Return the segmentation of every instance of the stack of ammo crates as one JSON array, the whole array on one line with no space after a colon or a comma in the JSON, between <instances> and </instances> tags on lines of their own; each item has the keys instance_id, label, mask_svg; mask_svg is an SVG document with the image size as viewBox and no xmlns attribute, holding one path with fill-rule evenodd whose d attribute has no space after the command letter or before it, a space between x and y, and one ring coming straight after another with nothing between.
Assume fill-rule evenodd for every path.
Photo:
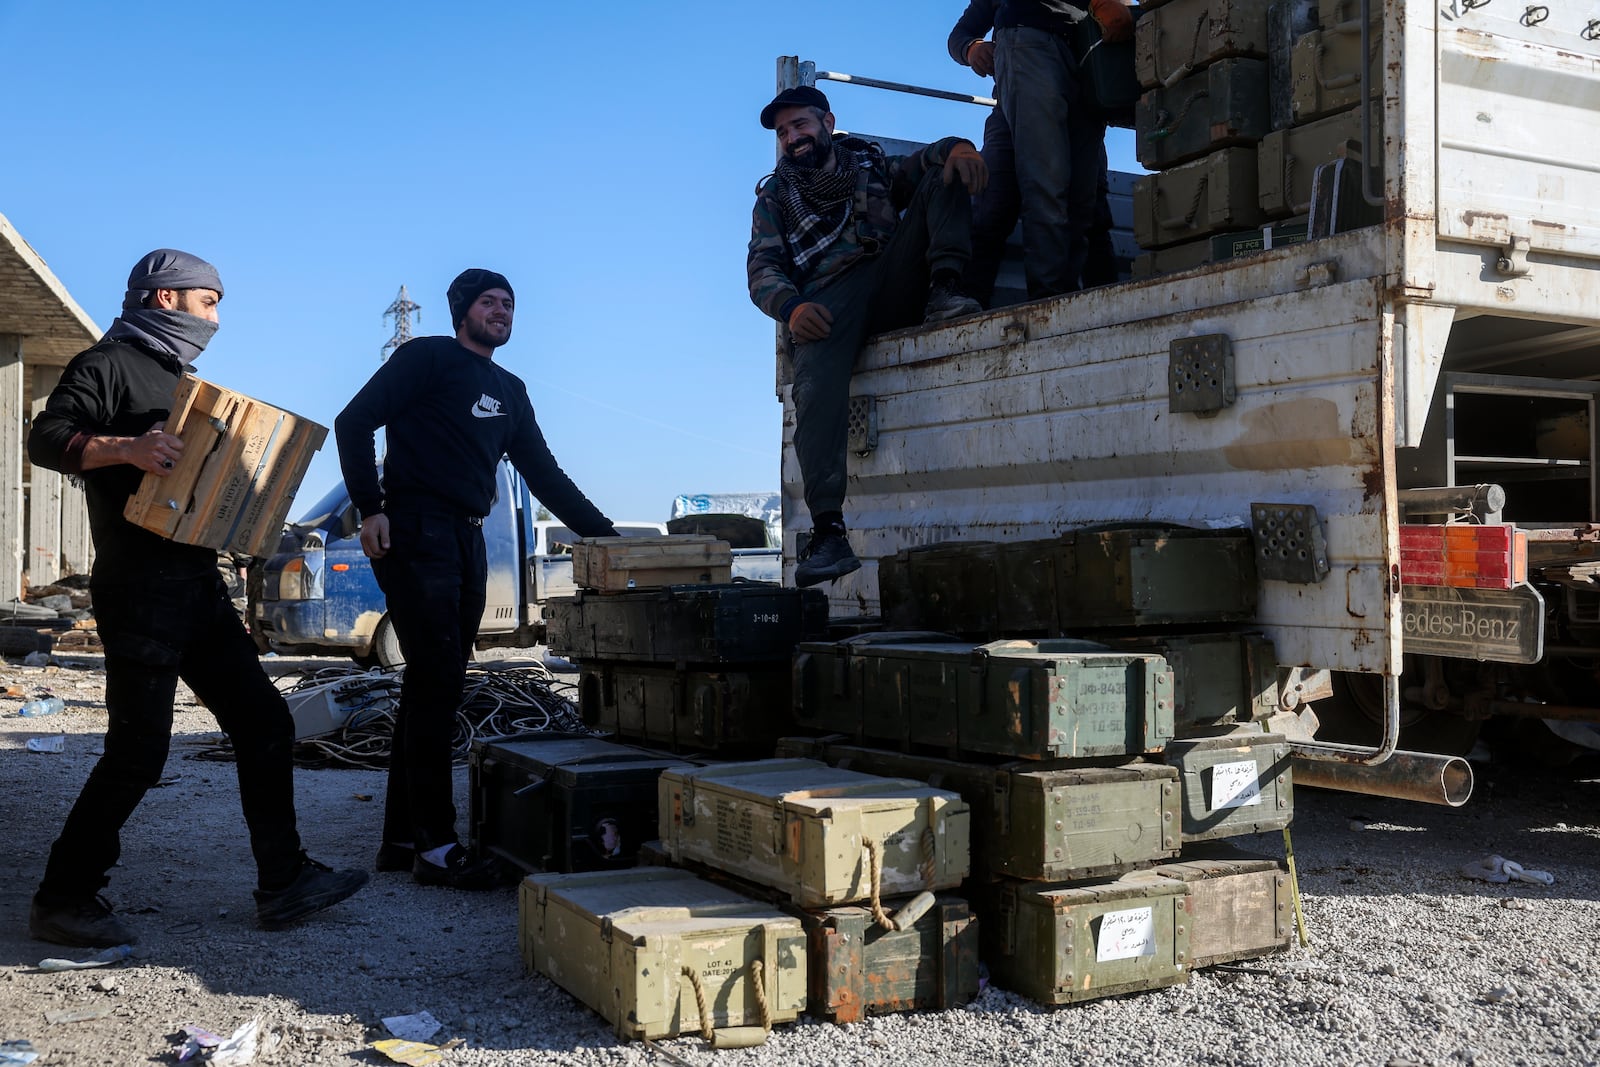
<instances>
[{"instance_id":1,"label":"stack of ammo crates","mask_svg":"<svg viewBox=\"0 0 1600 1067\"><path fill-rule=\"evenodd\" d=\"M1381 119L1381 3L1371 2L1371 61L1363 79L1358 60L1361 49L1360 0L1287 0L1286 0L1148 0L1136 28L1135 71L1145 91L1136 110L1136 156L1143 165L1158 172L1134 183L1135 237L1145 252L1134 260L1135 278L1183 270L1349 229L1379 220L1361 193L1361 84L1367 85L1375 127Z\"/></svg>"},{"instance_id":2,"label":"stack of ammo crates","mask_svg":"<svg viewBox=\"0 0 1600 1067\"><path fill-rule=\"evenodd\" d=\"M1292 909L1287 873L1276 859L1216 849L1219 840L1284 828L1293 814L1286 738L1262 729L1277 706L1277 669L1268 640L1244 627L1254 614L1255 576L1250 538L1245 531L1125 530L1074 533L1043 541L939 545L904 551L880 563L880 590L888 632L801 645L795 657L795 717L800 727L834 736L785 739L778 754L819 759L849 769L920 780L960 794L972 808L973 872L966 889L980 916L984 957L997 983L1044 1003L1063 1003L1185 982L1192 968L1286 948Z\"/></svg>"},{"instance_id":3,"label":"stack of ammo crates","mask_svg":"<svg viewBox=\"0 0 1600 1067\"><path fill-rule=\"evenodd\" d=\"M827 634L826 595L761 582L732 582L729 543L700 535L677 535L659 538L604 538L578 544L573 555L577 595L547 604L548 648L580 665L579 704L587 726L614 736L679 752L731 756L768 756L776 738L789 730L790 659L797 643Z\"/></svg>"}]
</instances>

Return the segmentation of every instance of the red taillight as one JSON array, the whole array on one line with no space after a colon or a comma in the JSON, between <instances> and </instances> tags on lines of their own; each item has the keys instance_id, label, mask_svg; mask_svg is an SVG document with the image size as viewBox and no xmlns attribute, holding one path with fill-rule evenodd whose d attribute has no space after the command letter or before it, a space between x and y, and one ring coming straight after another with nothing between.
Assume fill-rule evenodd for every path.
<instances>
[{"instance_id":1,"label":"red taillight","mask_svg":"<svg viewBox=\"0 0 1600 1067\"><path fill-rule=\"evenodd\" d=\"M1448 525L1401 525L1400 530L1400 567L1402 584L1508 590L1525 583L1527 574L1527 535L1510 524L1471 525L1452 524Z\"/></svg>"}]
</instances>

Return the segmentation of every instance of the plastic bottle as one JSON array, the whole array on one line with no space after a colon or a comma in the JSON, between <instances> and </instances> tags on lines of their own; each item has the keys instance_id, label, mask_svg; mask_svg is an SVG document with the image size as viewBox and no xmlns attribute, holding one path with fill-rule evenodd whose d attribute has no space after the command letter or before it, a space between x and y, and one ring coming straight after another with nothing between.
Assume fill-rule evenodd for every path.
<instances>
[{"instance_id":1,"label":"plastic bottle","mask_svg":"<svg viewBox=\"0 0 1600 1067\"><path fill-rule=\"evenodd\" d=\"M56 714L62 711L65 703L61 697L53 696L38 698L24 703L18 713L24 717L38 717Z\"/></svg>"}]
</instances>

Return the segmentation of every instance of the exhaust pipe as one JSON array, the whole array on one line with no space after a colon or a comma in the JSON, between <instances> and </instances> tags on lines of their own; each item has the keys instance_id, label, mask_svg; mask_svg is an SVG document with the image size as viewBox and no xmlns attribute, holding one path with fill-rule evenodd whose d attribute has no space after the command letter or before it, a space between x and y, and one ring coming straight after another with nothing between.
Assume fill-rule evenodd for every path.
<instances>
[{"instance_id":1,"label":"exhaust pipe","mask_svg":"<svg viewBox=\"0 0 1600 1067\"><path fill-rule=\"evenodd\" d=\"M1336 790L1453 807L1462 806L1471 795L1475 779L1470 764L1461 757L1396 750L1384 762L1377 764L1358 764L1317 759L1294 758L1293 776L1295 785Z\"/></svg>"}]
</instances>

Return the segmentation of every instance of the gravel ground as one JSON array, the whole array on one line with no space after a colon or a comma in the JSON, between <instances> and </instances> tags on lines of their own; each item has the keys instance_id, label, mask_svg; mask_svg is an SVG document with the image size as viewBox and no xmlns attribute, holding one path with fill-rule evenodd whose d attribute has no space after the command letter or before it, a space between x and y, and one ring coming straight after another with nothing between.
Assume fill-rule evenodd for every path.
<instances>
[{"instance_id":1,"label":"gravel ground","mask_svg":"<svg viewBox=\"0 0 1600 1067\"><path fill-rule=\"evenodd\" d=\"M810 1021L779 1029L762 1049L712 1054L696 1036L663 1043L683 1061L828 1067L855 1064L1483 1064L1600 1063L1600 769L1585 774L1481 766L1478 793L1465 809L1451 810L1310 790L1299 793L1294 842L1313 946L1234 968L1198 972L1185 987L1049 1010L992 987L966 1010L879 1018L845 1028ZM253 925L253 873L230 765L189 758L216 738L214 720L192 703L180 705L166 781L147 798L124 833L124 855L108 893L143 935L138 958L110 969L41 973L39 959L78 953L28 939L27 904L51 842L99 750L104 676L95 657L83 655L54 668L0 666L0 685L51 686L69 705L51 719L19 719L16 699L0 699L0 774L13 785L0 796L0 820L14 829L0 888L0 1040L30 1039L42 1065L171 1062L181 1027L194 1023L224 1035L259 1016L265 1041L255 1063L285 1065L388 1062L370 1047L386 1017L428 1010L445 1025L435 1041L464 1040L444 1061L469 1067L664 1063L642 1044L619 1045L605 1023L544 979L524 975L517 950L515 891L467 894L415 886L405 874L381 874L352 899L289 931L265 934ZM337 866L369 866L377 842L383 782L381 771L301 770L296 773L302 833L313 856ZM1467 881L1458 870L1492 852L1554 873L1554 887ZM25 740L57 732L67 736L62 754L28 753ZM1280 837L1241 843L1281 855Z\"/></svg>"}]
</instances>

